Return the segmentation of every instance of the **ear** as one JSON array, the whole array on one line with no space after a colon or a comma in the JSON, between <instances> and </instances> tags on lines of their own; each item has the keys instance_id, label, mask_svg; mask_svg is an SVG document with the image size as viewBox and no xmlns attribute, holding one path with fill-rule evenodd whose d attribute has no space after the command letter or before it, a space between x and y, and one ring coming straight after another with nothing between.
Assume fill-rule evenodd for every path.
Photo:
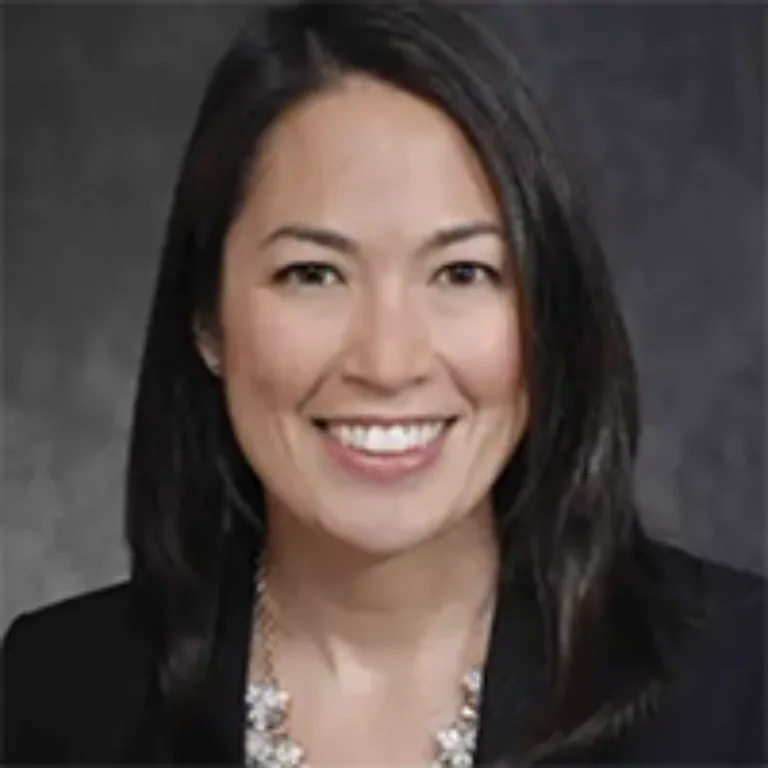
<instances>
[{"instance_id":1,"label":"ear","mask_svg":"<svg viewBox=\"0 0 768 768\"><path fill-rule=\"evenodd\" d=\"M199 316L195 318L193 326L193 332L195 344L203 362L210 372L216 377L220 376L222 353L219 334L211 330L210 323L203 321Z\"/></svg>"}]
</instances>

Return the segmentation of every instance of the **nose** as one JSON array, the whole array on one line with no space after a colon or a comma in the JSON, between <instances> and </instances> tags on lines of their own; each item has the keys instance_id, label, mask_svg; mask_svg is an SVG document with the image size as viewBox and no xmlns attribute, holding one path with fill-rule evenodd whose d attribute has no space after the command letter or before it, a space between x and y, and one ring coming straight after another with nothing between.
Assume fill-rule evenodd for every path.
<instances>
[{"instance_id":1,"label":"nose","mask_svg":"<svg viewBox=\"0 0 768 768\"><path fill-rule=\"evenodd\" d=\"M433 361L433 353L425 320L405 297L383 297L375 298L368 296L363 300L354 320L351 332L351 340L344 359L343 372L346 379L384 394L393 394L423 382L429 378Z\"/></svg>"}]
</instances>

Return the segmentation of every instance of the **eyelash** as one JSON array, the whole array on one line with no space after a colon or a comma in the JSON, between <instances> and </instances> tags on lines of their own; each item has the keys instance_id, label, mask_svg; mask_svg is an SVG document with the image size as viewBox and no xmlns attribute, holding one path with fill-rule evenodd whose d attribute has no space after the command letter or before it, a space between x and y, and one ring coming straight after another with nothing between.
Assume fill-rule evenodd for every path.
<instances>
[{"instance_id":1,"label":"eyelash","mask_svg":"<svg viewBox=\"0 0 768 768\"><path fill-rule=\"evenodd\" d=\"M459 287L471 287L479 284L482 282L488 282L492 285L499 285L502 281L502 277L500 272L486 264L472 261L459 261L444 265L437 273L438 277L442 274L452 272L455 277L460 270L472 270L475 277L479 273L483 276L478 279L471 279L468 281L450 282L447 284Z\"/></svg>"},{"instance_id":2,"label":"eyelash","mask_svg":"<svg viewBox=\"0 0 768 768\"><path fill-rule=\"evenodd\" d=\"M327 287L346 282L338 269L329 264L321 262L294 262L283 267L274 275L273 282L279 285L288 285L300 287ZM482 281L486 281L493 285L499 285L503 280L500 272L486 264L470 261L457 261L442 266L436 273L435 280L441 285L461 287L471 287L477 285ZM478 279L451 281L445 281L440 279L442 275L450 274L455 278L463 270L471 270L474 277L482 276ZM333 280L332 284L327 282L329 275Z\"/></svg>"},{"instance_id":3,"label":"eyelash","mask_svg":"<svg viewBox=\"0 0 768 768\"><path fill-rule=\"evenodd\" d=\"M322 262L295 262L284 267L275 274L273 282L280 285L326 287L328 283L318 280L307 279L313 274L317 278L319 273L326 275L333 275L336 283L344 282L343 278L337 268Z\"/></svg>"}]
</instances>

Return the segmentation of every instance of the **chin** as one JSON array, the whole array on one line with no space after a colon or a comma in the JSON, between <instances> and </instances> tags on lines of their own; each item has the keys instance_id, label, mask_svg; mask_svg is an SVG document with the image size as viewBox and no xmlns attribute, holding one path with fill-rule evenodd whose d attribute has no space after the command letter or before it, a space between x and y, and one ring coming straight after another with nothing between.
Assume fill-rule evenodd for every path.
<instances>
[{"instance_id":1,"label":"chin","mask_svg":"<svg viewBox=\"0 0 768 768\"><path fill-rule=\"evenodd\" d=\"M458 515L447 510L444 514L424 516L425 506L412 509L403 504L398 506L397 512L393 514L392 505L380 515L371 514L361 521L359 514L345 518L336 514L332 520L322 521L318 528L340 548L354 551L362 555L377 558L393 557L425 547L442 539L450 532L460 527L473 516L468 513Z\"/></svg>"}]
</instances>

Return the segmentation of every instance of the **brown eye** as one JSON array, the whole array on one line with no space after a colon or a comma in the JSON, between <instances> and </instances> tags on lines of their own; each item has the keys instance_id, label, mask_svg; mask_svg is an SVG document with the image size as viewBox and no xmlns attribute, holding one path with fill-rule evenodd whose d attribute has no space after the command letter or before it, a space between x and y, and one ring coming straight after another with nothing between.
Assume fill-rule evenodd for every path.
<instances>
[{"instance_id":1,"label":"brown eye","mask_svg":"<svg viewBox=\"0 0 768 768\"><path fill-rule=\"evenodd\" d=\"M460 287L487 284L494 285L500 283L501 277L498 271L485 264L466 261L468 262L457 262L445 265L437 272L436 281L441 284Z\"/></svg>"},{"instance_id":2,"label":"brown eye","mask_svg":"<svg viewBox=\"0 0 768 768\"><path fill-rule=\"evenodd\" d=\"M283 285L324 287L338 284L343 282L343 278L337 269L331 265L320 262L295 262L284 267L277 272L274 277L274 283Z\"/></svg>"}]
</instances>

